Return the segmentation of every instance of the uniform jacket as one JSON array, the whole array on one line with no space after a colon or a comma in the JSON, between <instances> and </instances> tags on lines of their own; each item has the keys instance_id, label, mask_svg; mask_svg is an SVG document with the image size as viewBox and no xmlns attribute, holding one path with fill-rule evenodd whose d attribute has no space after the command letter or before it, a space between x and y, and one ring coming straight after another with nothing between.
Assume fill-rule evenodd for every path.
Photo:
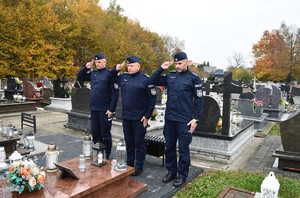
<instances>
[{"instance_id":1,"label":"uniform jacket","mask_svg":"<svg viewBox=\"0 0 300 198\"><path fill-rule=\"evenodd\" d=\"M161 67L155 71L151 77L150 82L152 84L160 86L167 86L167 100L165 116L166 120L174 121L183 122L187 123L193 119L199 120L201 115L203 106L202 89L202 83L200 79L197 74L192 72L189 70L182 72L171 71L166 74L161 76L163 70Z\"/></svg>"},{"instance_id":2,"label":"uniform jacket","mask_svg":"<svg viewBox=\"0 0 300 198\"><path fill-rule=\"evenodd\" d=\"M80 80L85 81L89 81L91 82L90 103L90 109L94 111L105 111L110 110L108 111L114 112L117 104L118 96L118 89L114 87L112 83L107 78L110 71L109 69L105 68L104 68L100 70L90 70L85 67L79 71L77 75L77 79Z\"/></svg>"},{"instance_id":3,"label":"uniform jacket","mask_svg":"<svg viewBox=\"0 0 300 198\"><path fill-rule=\"evenodd\" d=\"M122 102L122 118L129 120L140 120L144 115L148 119L150 118L156 103L156 93L154 85L149 85L149 76L141 72L137 72L136 74L132 74L124 73L117 76L118 72L115 68L111 70L110 79L113 79L115 75L116 77L115 83L116 81L121 90Z\"/></svg>"}]
</instances>

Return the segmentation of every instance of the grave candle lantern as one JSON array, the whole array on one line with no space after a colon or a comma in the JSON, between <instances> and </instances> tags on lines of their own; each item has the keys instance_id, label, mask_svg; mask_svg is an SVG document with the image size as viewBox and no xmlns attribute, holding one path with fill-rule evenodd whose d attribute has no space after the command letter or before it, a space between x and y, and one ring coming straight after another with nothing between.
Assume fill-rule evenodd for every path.
<instances>
[{"instance_id":1,"label":"grave candle lantern","mask_svg":"<svg viewBox=\"0 0 300 198\"><path fill-rule=\"evenodd\" d=\"M261 198L277 198L278 196L279 187L280 185L274 174L274 172L270 172L268 176L264 179L261 185Z\"/></svg>"},{"instance_id":2,"label":"grave candle lantern","mask_svg":"<svg viewBox=\"0 0 300 198\"><path fill-rule=\"evenodd\" d=\"M82 152L84 156L86 159L90 159L92 156L92 144L91 137L87 135L88 136L84 136L83 141L82 148Z\"/></svg>"},{"instance_id":3,"label":"grave candle lantern","mask_svg":"<svg viewBox=\"0 0 300 198\"><path fill-rule=\"evenodd\" d=\"M58 170L55 164L53 163L58 163L58 155L59 153L57 149L56 145L52 144L54 143L52 141L48 147L47 151L45 155L46 155L46 171L49 172L54 172Z\"/></svg>"},{"instance_id":4,"label":"grave candle lantern","mask_svg":"<svg viewBox=\"0 0 300 198\"><path fill-rule=\"evenodd\" d=\"M92 158L92 165L98 166L98 167L102 166L106 164L105 159L105 148L106 148L104 144L100 142L96 143L92 148L92 153L93 151Z\"/></svg>"}]
</instances>

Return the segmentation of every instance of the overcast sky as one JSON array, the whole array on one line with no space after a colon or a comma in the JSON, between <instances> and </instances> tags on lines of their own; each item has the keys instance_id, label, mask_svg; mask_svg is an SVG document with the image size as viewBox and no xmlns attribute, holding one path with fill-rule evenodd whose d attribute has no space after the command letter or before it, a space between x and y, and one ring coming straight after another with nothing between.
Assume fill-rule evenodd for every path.
<instances>
[{"instance_id":1,"label":"overcast sky","mask_svg":"<svg viewBox=\"0 0 300 198\"><path fill-rule=\"evenodd\" d=\"M246 66L252 66L253 59L251 51L253 44L258 42L262 36L265 30L279 29L281 22L285 21L288 26L293 25L300 26L300 0L201 0L117 0L117 2L124 10L123 15L127 16L140 22L141 26L148 28L151 31L172 36L185 41L185 51L188 55L188 58L198 63L209 62L211 66L224 69L228 66L228 58L233 56L234 53L241 53L246 59ZM100 5L105 8L109 5L110 0L100 0Z\"/></svg>"}]
</instances>

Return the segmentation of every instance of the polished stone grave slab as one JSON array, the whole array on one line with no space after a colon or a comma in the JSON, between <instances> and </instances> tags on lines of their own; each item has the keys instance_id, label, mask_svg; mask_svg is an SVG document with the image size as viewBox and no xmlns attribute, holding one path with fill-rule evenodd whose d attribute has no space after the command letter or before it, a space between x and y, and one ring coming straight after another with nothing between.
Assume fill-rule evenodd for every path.
<instances>
[{"instance_id":1,"label":"polished stone grave slab","mask_svg":"<svg viewBox=\"0 0 300 198\"><path fill-rule=\"evenodd\" d=\"M36 110L35 105L37 103L33 102L14 102L6 101L4 102L0 102L0 114L3 113L10 113L14 112L29 111Z\"/></svg>"},{"instance_id":2,"label":"polished stone grave slab","mask_svg":"<svg viewBox=\"0 0 300 198\"><path fill-rule=\"evenodd\" d=\"M130 175L134 170L131 166L125 171L115 171L110 161L106 160L106 165L99 167L91 165L91 160L86 160L86 171L81 172L78 168L79 162L79 158L77 157L60 163L60 164L69 168L70 168L79 179L68 177L64 179L60 179L60 171L52 173L46 173L45 184L44 182L45 187L43 190L31 192L24 192L20 195L16 193L7 192L8 195L10 193L11 197L34 198L42 197L47 198L58 197L62 198L73 197L81 197L90 198L99 197L103 198L116 197L135 197L141 193L147 190L147 185L132 179Z\"/></svg>"}]
</instances>

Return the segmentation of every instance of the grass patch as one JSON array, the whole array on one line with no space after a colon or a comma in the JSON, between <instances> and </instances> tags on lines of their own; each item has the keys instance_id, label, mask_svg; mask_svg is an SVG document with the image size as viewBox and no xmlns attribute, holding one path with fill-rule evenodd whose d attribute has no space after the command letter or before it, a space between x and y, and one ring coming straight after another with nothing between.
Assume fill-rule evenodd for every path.
<instances>
[{"instance_id":1,"label":"grass patch","mask_svg":"<svg viewBox=\"0 0 300 198\"><path fill-rule=\"evenodd\" d=\"M204 173L185 186L185 187L174 195L173 198L200 198L217 198L220 193L227 187L233 186L240 189L249 191L254 192L260 192L260 187L262 182L267 175L266 173L256 172L252 172L241 170L237 171L208 171ZM300 180L276 176L280 183L279 196L281 198L294 198L299 197L300 193Z\"/></svg>"},{"instance_id":2,"label":"grass patch","mask_svg":"<svg viewBox=\"0 0 300 198\"><path fill-rule=\"evenodd\" d=\"M276 123L272 129L270 130L269 134L275 136L280 136L280 127L279 123Z\"/></svg>"}]
</instances>

